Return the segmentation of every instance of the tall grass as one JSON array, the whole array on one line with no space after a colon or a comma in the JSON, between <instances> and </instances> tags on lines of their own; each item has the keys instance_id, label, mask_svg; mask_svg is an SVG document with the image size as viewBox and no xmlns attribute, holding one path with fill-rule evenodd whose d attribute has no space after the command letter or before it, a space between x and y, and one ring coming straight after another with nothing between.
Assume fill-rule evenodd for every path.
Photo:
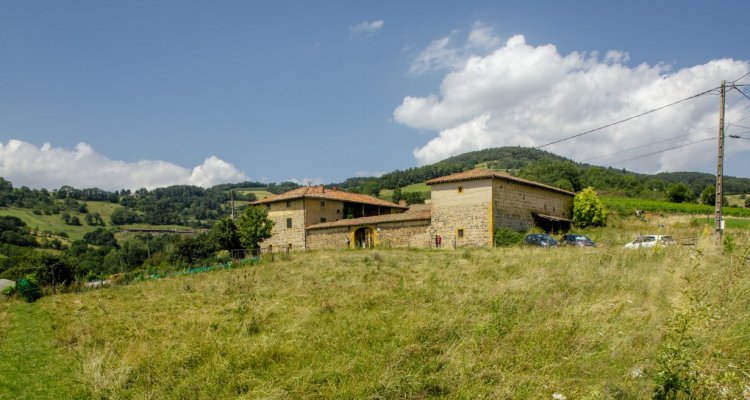
<instances>
[{"instance_id":1,"label":"tall grass","mask_svg":"<svg viewBox=\"0 0 750 400\"><path fill-rule=\"evenodd\" d=\"M748 238L737 234L735 253L724 254L705 237L697 248L683 246L631 252L605 243L630 234L631 222L619 221L624 226L597 231L604 244L596 249L565 248L546 250L523 247L445 251L425 250L323 251L300 253L246 268L165 279L85 293L46 297L33 306L45 310L56 329L55 341L76 364L71 370L90 397L110 398L548 398L557 392L569 398L647 398L655 395L665 376L711 398L723 393L736 398L750 382L750 281L747 270ZM683 314L688 316L689 342L674 339L675 324ZM687 223L673 233L697 235ZM10 311L12 332L16 318Z\"/></svg>"}]
</instances>

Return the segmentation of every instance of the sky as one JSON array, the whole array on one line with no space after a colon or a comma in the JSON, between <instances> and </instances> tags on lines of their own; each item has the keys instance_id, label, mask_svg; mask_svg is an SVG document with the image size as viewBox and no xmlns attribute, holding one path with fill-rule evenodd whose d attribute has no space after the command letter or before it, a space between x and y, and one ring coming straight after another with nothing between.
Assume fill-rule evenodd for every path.
<instances>
[{"instance_id":1,"label":"sky","mask_svg":"<svg viewBox=\"0 0 750 400\"><path fill-rule=\"evenodd\" d=\"M203 186L248 180L265 182L334 183L355 176L370 176L431 163L464 152L499 146L539 146L604 126L718 87L723 79L732 82L749 72L750 1L640 1L618 2L586 1L381 1L375 2L211 1L7 1L0 2L0 175L17 186L54 189L64 185L112 189L191 184ZM715 172L719 111L719 96L715 91L621 124L542 148L578 161L641 172L680 171ZM734 88L727 93L726 112L727 132L742 138L727 138L725 175L750 176L750 100ZM750 85L750 75L735 82ZM750 86L737 88L750 95Z\"/></svg>"}]
</instances>

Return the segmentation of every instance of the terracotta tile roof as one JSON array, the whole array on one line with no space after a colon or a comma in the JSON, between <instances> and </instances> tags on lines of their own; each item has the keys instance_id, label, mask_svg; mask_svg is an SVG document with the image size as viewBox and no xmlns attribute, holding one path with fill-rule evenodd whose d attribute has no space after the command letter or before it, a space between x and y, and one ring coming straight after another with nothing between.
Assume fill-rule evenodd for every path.
<instances>
[{"instance_id":1,"label":"terracotta tile roof","mask_svg":"<svg viewBox=\"0 0 750 400\"><path fill-rule=\"evenodd\" d=\"M498 179L505 179L526 185L538 187L559 192L565 194L573 196L576 194L574 193L551 186L527 180L496 171L485 169L478 168L474 169L441 177L435 178L426 182L427 185L461 181L467 181L481 179L497 178Z\"/></svg>"},{"instance_id":2,"label":"terracotta tile roof","mask_svg":"<svg viewBox=\"0 0 750 400\"><path fill-rule=\"evenodd\" d=\"M396 222L430 220L431 216L431 210L423 210L417 211L382 215L349 219L343 219L338 221L321 223L306 227L306 229L316 229L351 226L366 225L372 225L382 223Z\"/></svg>"},{"instance_id":3,"label":"terracotta tile roof","mask_svg":"<svg viewBox=\"0 0 750 400\"><path fill-rule=\"evenodd\" d=\"M250 204L264 204L303 198L307 198L329 200L336 200L348 202L373 205L393 208L406 209L409 207L399 205L394 203L376 198L371 196L325 188L321 186L306 186L277 195L267 197Z\"/></svg>"}]
</instances>

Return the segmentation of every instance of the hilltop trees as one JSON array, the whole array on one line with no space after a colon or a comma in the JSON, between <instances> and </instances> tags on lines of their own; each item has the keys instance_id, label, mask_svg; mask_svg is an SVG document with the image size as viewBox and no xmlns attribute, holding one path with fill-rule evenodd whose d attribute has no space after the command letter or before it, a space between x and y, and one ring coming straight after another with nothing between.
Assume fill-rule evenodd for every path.
<instances>
[{"instance_id":1,"label":"hilltop trees","mask_svg":"<svg viewBox=\"0 0 750 400\"><path fill-rule=\"evenodd\" d=\"M589 227L602 226L606 225L607 213L596 192L592 187L588 187L574 197L573 220L576 225L580 227Z\"/></svg>"}]
</instances>

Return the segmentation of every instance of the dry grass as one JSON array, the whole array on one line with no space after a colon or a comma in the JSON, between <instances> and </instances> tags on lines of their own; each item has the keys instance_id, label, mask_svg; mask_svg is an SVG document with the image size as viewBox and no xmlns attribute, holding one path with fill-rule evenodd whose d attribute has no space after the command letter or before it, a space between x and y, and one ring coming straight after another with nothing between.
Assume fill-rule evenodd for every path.
<instances>
[{"instance_id":1,"label":"dry grass","mask_svg":"<svg viewBox=\"0 0 750 400\"><path fill-rule=\"evenodd\" d=\"M456 251L392 250L294 253L291 258L240 269L154 281L81 294L70 294L44 298L36 305L48 311L56 328L56 340L77 363L76 379L84 383L90 398L374 398L549 398L556 392L571 398L646 398L652 395L658 374L664 370L672 345L704 379L695 384L712 398L723 390L736 398L750 381L750 280L747 275L747 237L740 237L735 254L722 256L705 238L699 252L684 246L636 252L606 245L595 250L568 248L548 250L525 248L460 250ZM690 318L690 343L671 344L669 333L678 314ZM625 221L621 227L589 232L605 243L631 236L636 223ZM687 224L670 233L701 235Z\"/></svg>"}]
</instances>

